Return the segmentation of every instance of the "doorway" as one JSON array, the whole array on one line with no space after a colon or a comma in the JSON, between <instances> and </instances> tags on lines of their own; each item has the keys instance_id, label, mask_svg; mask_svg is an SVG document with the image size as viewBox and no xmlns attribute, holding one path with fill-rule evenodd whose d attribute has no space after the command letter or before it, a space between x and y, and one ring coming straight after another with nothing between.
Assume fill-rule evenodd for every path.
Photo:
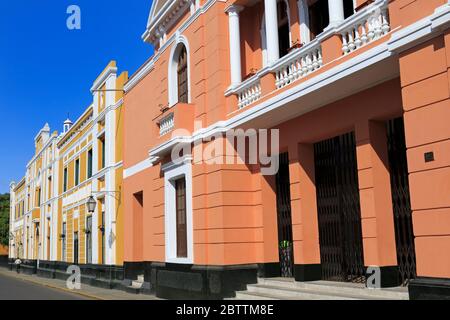
<instances>
[{"instance_id":1,"label":"doorway","mask_svg":"<svg viewBox=\"0 0 450 320\"><path fill-rule=\"evenodd\" d=\"M365 282L365 276L359 195L355 136L353 132L314 144L315 162L315 172L319 228L319 234L322 274L322 280L349 282Z\"/></svg>"},{"instance_id":2,"label":"doorway","mask_svg":"<svg viewBox=\"0 0 450 320\"><path fill-rule=\"evenodd\" d=\"M400 280L403 285L407 285L411 279L416 278L416 261L411 207L408 174L408 165L407 163L405 133L403 117L388 121L387 127L387 135L392 198L396 241L396 246Z\"/></svg>"},{"instance_id":3,"label":"doorway","mask_svg":"<svg viewBox=\"0 0 450 320\"><path fill-rule=\"evenodd\" d=\"M86 263L88 264L92 264L92 216L88 216L86 219Z\"/></svg>"},{"instance_id":4,"label":"doorway","mask_svg":"<svg viewBox=\"0 0 450 320\"><path fill-rule=\"evenodd\" d=\"M79 259L79 243L78 232L74 232L74 258L73 260L75 265L77 265L79 262L78 257Z\"/></svg>"},{"instance_id":5,"label":"doorway","mask_svg":"<svg viewBox=\"0 0 450 320\"><path fill-rule=\"evenodd\" d=\"M276 178L276 192L277 210L278 232L280 268L282 277L293 277L293 267L294 263L293 254L293 241L292 230L291 207L290 185L289 164L289 156L287 152L279 155L279 169Z\"/></svg>"}]
</instances>

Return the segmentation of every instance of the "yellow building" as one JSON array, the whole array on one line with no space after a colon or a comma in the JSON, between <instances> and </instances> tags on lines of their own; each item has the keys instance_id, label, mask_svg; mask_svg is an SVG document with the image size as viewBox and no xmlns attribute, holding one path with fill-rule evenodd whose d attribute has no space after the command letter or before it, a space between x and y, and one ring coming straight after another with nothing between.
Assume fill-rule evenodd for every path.
<instances>
[{"instance_id":1,"label":"yellow building","mask_svg":"<svg viewBox=\"0 0 450 320\"><path fill-rule=\"evenodd\" d=\"M55 202L56 204L55 179L57 182L58 176L57 166L58 160L58 152L56 145L59 138L57 132L50 133L50 128L48 124L44 124L46 125L39 131L34 140L35 144L35 153L33 157L27 165L25 177L17 184L11 182L11 208L13 212L11 213L10 244L10 257L24 259L24 260L51 259L52 249L52 241L55 235L51 233L52 227L52 218L56 211Z\"/></svg>"},{"instance_id":2,"label":"yellow building","mask_svg":"<svg viewBox=\"0 0 450 320\"><path fill-rule=\"evenodd\" d=\"M121 189L122 181L122 105L123 85L128 79L127 71L118 75L116 61L111 61L95 81L91 89L93 100L81 116L73 123L68 119L64 122L62 134L50 133L49 124L45 125L35 138L35 155L28 164L25 177L18 183L11 182L10 259L23 259L25 267L30 266L36 269L38 262L44 270L48 266L77 264L84 265L123 265L123 238ZM85 203L90 199L94 199L96 203L95 209L90 213Z\"/></svg>"},{"instance_id":3,"label":"yellow building","mask_svg":"<svg viewBox=\"0 0 450 320\"><path fill-rule=\"evenodd\" d=\"M91 91L93 95L93 102L85 111L74 124L67 123L66 128L57 145L60 156L59 168L60 174L58 209L58 245L57 260L70 263L119 265L123 264L123 246L119 240L122 238L122 211L121 196L122 174L122 149L121 144L122 116L122 92L123 84L127 79L126 71L118 76L116 62L111 62L95 81ZM97 204L94 212L88 212L86 202L91 196L96 200Z\"/></svg>"}]
</instances>

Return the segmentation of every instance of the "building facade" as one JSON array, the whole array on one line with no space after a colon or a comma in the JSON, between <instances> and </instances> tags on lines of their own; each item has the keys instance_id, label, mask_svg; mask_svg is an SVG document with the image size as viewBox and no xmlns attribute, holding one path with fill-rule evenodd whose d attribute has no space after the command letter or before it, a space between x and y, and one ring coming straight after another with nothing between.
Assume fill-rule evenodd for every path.
<instances>
[{"instance_id":1,"label":"building facade","mask_svg":"<svg viewBox=\"0 0 450 320\"><path fill-rule=\"evenodd\" d=\"M22 268L51 276L64 275L68 265L77 264L91 276L94 269L103 272L107 269L114 273L123 263L123 241L122 173L123 85L128 79L127 71L119 74L115 61L111 61L95 81L91 89L93 100L83 113L74 123L68 119L64 122L63 131L59 134L55 132L51 135L47 124L35 138L36 154L28 165L25 178L18 183L11 183L11 229L10 258L23 260ZM94 210L89 211L85 203L92 198L96 204Z\"/></svg>"},{"instance_id":2,"label":"building facade","mask_svg":"<svg viewBox=\"0 0 450 320\"><path fill-rule=\"evenodd\" d=\"M375 271L380 277L380 287L408 285L411 297L449 296L450 282L450 178L448 149L450 101L448 72L450 64L450 6L447 0L315 0L263 0L259 1L175 0L153 2L143 39L155 47L155 54L125 83L124 142L124 265L126 278L144 277L161 297L228 297L260 277L293 277L297 281L325 280L363 283ZM243 149L227 133L238 129L244 134ZM267 175L272 163L279 170Z\"/></svg>"},{"instance_id":3,"label":"building facade","mask_svg":"<svg viewBox=\"0 0 450 320\"><path fill-rule=\"evenodd\" d=\"M58 152L56 145L58 138L58 132L51 133L49 125L47 123L38 133L35 138L35 154L27 165L25 177L17 184L11 183L11 190L10 245L10 257L24 259L24 260L51 259L52 251L52 240L56 239L55 227L52 223L51 217L57 212L56 197L56 186L58 182L58 169L57 171Z\"/></svg>"},{"instance_id":4,"label":"building facade","mask_svg":"<svg viewBox=\"0 0 450 320\"><path fill-rule=\"evenodd\" d=\"M23 261L21 268L49 276L65 278L67 266L80 265L84 281L110 287L136 280L163 298L230 298L258 278L287 277L299 282L319 280L366 283L375 274L375 287L408 286L411 299L450 297L450 160L449 147L450 83L450 1L440 0L154 0L143 39L156 50L134 75L119 74L113 60L92 84L92 102L75 122L65 121L62 134L51 133L48 124L35 137L35 153L21 182L11 184L11 214L9 255L12 263L17 257Z\"/></svg>"}]
</instances>

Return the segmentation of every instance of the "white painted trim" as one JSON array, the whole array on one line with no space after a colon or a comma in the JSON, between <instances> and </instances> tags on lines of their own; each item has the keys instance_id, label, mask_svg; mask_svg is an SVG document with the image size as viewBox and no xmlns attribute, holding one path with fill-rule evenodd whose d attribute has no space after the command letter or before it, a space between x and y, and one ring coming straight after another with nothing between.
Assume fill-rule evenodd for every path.
<instances>
[{"instance_id":1,"label":"white painted trim","mask_svg":"<svg viewBox=\"0 0 450 320\"><path fill-rule=\"evenodd\" d=\"M133 88L144 78L154 69L154 60L152 59L147 62L133 75L130 78L125 84L124 86L124 90L126 93L130 91Z\"/></svg>"},{"instance_id":2,"label":"white painted trim","mask_svg":"<svg viewBox=\"0 0 450 320\"><path fill-rule=\"evenodd\" d=\"M450 4L449 3L437 8L433 14L413 24L394 33L388 43L389 51L398 53L404 51L414 46L429 40L435 36L444 29L449 27L450 23Z\"/></svg>"},{"instance_id":3,"label":"white painted trim","mask_svg":"<svg viewBox=\"0 0 450 320\"><path fill-rule=\"evenodd\" d=\"M151 159L146 159L126 169L124 169L123 174L123 178L127 178L132 176L153 166L153 163L149 160Z\"/></svg>"},{"instance_id":4,"label":"white painted trim","mask_svg":"<svg viewBox=\"0 0 450 320\"><path fill-rule=\"evenodd\" d=\"M165 241L166 263L193 264L194 258L193 231L192 197L192 166L190 157L186 157L183 163L176 165L172 163L165 165L162 169L164 172L164 179L165 183L164 187L165 193ZM185 177L186 185L186 208L187 230L187 258L177 258L177 252L176 229L176 212L175 189L173 182L177 179L184 176Z\"/></svg>"},{"instance_id":5,"label":"white painted trim","mask_svg":"<svg viewBox=\"0 0 450 320\"><path fill-rule=\"evenodd\" d=\"M267 50L267 43L265 27L265 17L263 14L262 18L260 32L261 41L262 59L262 64L263 68L267 66L268 65Z\"/></svg>"},{"instance_id":6,"label":"white painted trim","mask_svg":"<svg viewBox=\"0 0 450 320\"><path fill-rule=\"evenodd\" d=\"M161 30L166 30L170 28L182 15L190 9L190 0L168 0L163 6L156 15L154 11L156 8L157 1L154 2L154 6L152 6L151 13L148 20L146 30L142 36L143 40L147 42L154 42L158 38L162 36Z\"/></svg>"},{"instance_id":7,"label":"white painted trim","mask_svg":"<svg viewBox=\"0 0 450 320\"><path fill-rule=\"evenodd\" d=\"M114 77L117 73L118 69L119 68L110 66L97 78L93 84L93 85L90 90L91 92L92 93L104 84L111 75L114 75Z\"/></svg>"},{"instance_id":8,"label":"white painted trim","mask_svg":"<svg viewBox=\"0 0 450 320\"><path fill-rule=\"evenodd\" d=\"M149 150L149 157L157 157L166 153L172 149L176 144L183 143L192 143L196 141L206 139L216 134L225 132L230 129L236 128L245 123L263 115L288 103L298 99L312 92L320 89L330 84L351 74L364 69L371 65L391 57L392 53L388 51L386 42L349 60L300 84L285 91L227 120L217 122L209 127L198 130L191 136L175 137ZM306 113L312 110L305 110Z\"/></svg>"},{"instance_id":9,"label":"white painted trim","mask_svg":"<svg viewBox=\"0 0 450 320\"><path fill-rule=\"evenodd\" d=\"M127 92L135 86L152 70L155 63L162 55L165 51L174 41L176 37L177 33L180 34L184 32L199 16L205 13L217 2L225 2L225 0L207 0L199 9L184 22L176 32L169 37L159 49L157 53L149 60L144 64L138 72L130 77L125 85L125 92ZM146 31L142 37L145 41L146 37L148 36Z\"/></svg>"},{"instance_id":10,"label":"white painted trim","mask_svg":"<svg viewBox=\"0 0 450 320\"><path fill-rule=\"evenodd\" d=\"M311 40L311 34L309 24L309 8L307 2L307 0L298 0L297 5L298 12L299 16L300 32L300 39L301 43L306 44L310 42Z\"/></svg>"},{"instance_id":11,"label":"white painted trim","mask_svg":"<svg viewBox=\"0 0 450 320\"><path fill-rule=\"evenodd\" d=\"M169 108L179 102L178 99L178 79L177 75L178 57L183 44L186 49L187 54L188 84L188 103L191 103L191 72L190 53L191 53L188 40L184 35L177 34L175 42L172 46L170 53L170 56L168 64L168 94Z\"/></svg>"}]
</instances>

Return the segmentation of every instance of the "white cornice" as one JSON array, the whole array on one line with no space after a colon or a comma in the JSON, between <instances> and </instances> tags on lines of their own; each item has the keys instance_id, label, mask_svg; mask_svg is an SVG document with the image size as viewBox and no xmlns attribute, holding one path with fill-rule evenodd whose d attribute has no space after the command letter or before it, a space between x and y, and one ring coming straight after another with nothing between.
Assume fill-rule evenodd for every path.
<instances>
[{"instance_id":1,"label":"white cornice","mask_svg":"<svg viewBox=\"0 0 450 320\"><path fill-rule=\"evenodd\" d=\"M259 117L271 111L310 93L318 90L344 77L391 57L395 54L427 40L435 36L450 25L450 0L448 3L438 8L433 15L427 17L405 28L394 32L389 40L341 64L291 88L225 121L220 121L206 128L201 129L195 132L191 136L175 137L149 150L149 160L153 163L153 159L157 159L168 152L178 143L192 143L198 140L210 137L218 133L227 131ZM377 1L377 3L382 3L385 1Z\"/></svg>"},{"instance_id":2,"label":"white cornice","mask_svg":"<svg viewBox=\"0 0 450 320\"><path fill-rule=\"evenodd\" d=\"M394 33L388 43L389 49L390 51L399 53L419 44L429 40L436 36L437 34L450 26L450 4L449 3L437 8L433 14Z\"/></svg>"},{"instance_id":3,"label":"white cornice","mask_svg":"<svg viewBox=\"0 0 450 320\"><path fill-rule=\"evenodd\" d=\"M99 87L103 85L103 84L108 78L111 74L117 74L118 68L116 67L110 66L96 79L93 85L90 90L92 94L95 90L99 89Z\"/></svg>"},{"instance_id":4,"label":"white cornice","mask_svg":"<svg viewBox=\"0 0 450 320\"><path fill-rule=\"evenodd\" d=\"M179 34L183 32L201 15L208 11L211 7L211 6L217 2L224 2L224 0L206 0L208 1L204 4L180 26L180 28L169 37L162 47L159 48L159 49L153 57L143 64L139 70L129 78L124 87L125 92L129 91L139 83L147 74L153 70L155 64L159 59L168 47L169 48L179 35Z\"/></svg>"},{"instance_id":5,"label":"white cornice","mask_svg":"<svg viewBox=\"0 0 450 320\"><path fill-rule=\"evenodd\" d=\"M145 63L125 84L124 86L124 90L126 93L133 88L146 76L153 70L154 66L154 59L151 59Z\"/></svg>"},{"instance_id":6,"label":"white cornice","mask_svg":"<svg viewBox=\"0 0 450 320\"><path fill-rule=\"evenodd\" d=\"M90 106L77 120L75 123L68 132L61 136L60 140L62 141L57 142L62 144L58 145L58 149L62 149L66 145L73 140L76 135L80 132L90 123L93 118L93 106ZM89 112L91 113L85 120L81 122L81 121L85 116L89 114Z\"/></svg>"},{"instance_id":7,"label":"white cornice","mask_svg":"<svg viewBox=\"0 0 450 320\"><path fill-rule=\"evenodd\" d=\"M255 119L273 110L333 83L338 80L392 56L392 53L388 51L386 44L382 44L374 48L359 55L352 59L347 61L292 88L282 92L274 97L267 100L227 120L218 122L206 128L201 129L195 132L191 136L175 137L153 148L149 152L149 156L154 157L160 156L166 154L176 145L180 143L192 143L199 140L206 139L217 134L222 133L240 126L245 123Z\"/></svg>"},{"instance_id":8,"label":"white cornice","mask_svg":"<svg viewBox=\"0 0 450 320\"><path fill-rule=\"evenodd\" d=\"M154 44L156 40L163 36L165 31L169 29L181 16L183 14L188 11L192 0L169 0L159 11L156 16L151 16L155 13L152 11L149 18L146 30L142 36L142 39L146 42ZM157 1L154 1L155 5L157 4Z\"/></svg>"},{"instance_id":9,"label":"white cornice","mask_svg":"<svg viewBox=\"0 0 450 320\"><path fill-rule=\"evenodd\" d=\"M56 135L52 135L48 140L37 154L33 156L31 160L27 163L26 168L28 169L36 159L40 157L42 153L46 150L53 141L54 140L58 140L60 138ZM59 141L55 141L57 142Z\"/></svg>"}]
</instances>

